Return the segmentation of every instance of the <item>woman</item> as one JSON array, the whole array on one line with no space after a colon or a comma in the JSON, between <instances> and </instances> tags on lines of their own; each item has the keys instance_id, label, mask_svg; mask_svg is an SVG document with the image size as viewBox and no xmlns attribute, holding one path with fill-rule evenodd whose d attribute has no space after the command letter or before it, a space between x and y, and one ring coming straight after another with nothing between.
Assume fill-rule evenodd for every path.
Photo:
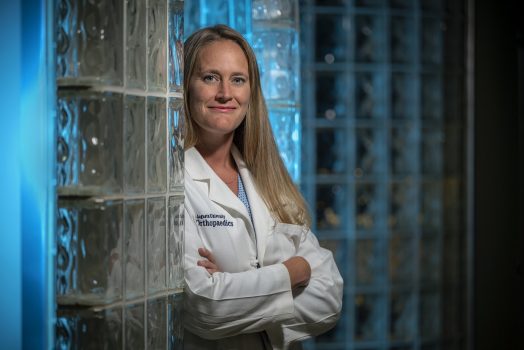
<instances>
[{"instance_id":1,"label":"woman","mask_svg":"<svg viewBox=\"0 0 524 350\"><path fill-rule=\"evenodd\" d=\"M184 320L186 331L184 335L185 349L283 349L293 342L322 333L335 325L341 309L342 280L330 252L320 247L316 238L307 228L310 223L305 202L293 184L280 157L272 134L267 111L261 90L259 73L254 52L240 34L223 24L197 31L184 44L184 80L186 125L185 146L185 258L186 302Z\"/></svg>"}]
</instances>

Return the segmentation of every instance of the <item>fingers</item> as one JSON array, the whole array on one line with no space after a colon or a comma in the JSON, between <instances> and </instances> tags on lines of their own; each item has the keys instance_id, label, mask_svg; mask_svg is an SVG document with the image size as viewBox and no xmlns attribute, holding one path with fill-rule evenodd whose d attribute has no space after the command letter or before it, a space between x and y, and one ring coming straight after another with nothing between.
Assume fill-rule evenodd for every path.
<instances>
[{"instance_id":1,"label":"fingers","mask_svg":"<svg viewBox=\"0 0 524 350\"><path fill-rule=\"evenodd\" d=\"M308 285L311 275L311 269L309 264L305 258L299 256L295 256L283 262L288 270L290 276L290 280L292 289L304 287Z\"/></svg>"},{"instance_id":2,"label":"fingers","mask_svg":"<svg viewBox=\"0 0 524 350\"><path fill-rule=\"evenodd\" d=\"M212 253L208 249L204 248L199 248L198 251L200 256L204 257L205 258L215 264L216 264L215 258L214 257Z\"/></svg>"},{"instance_id":3,"label":"fingers","mask_svg":"<svg viewBox=\"0 0 524 350\"><path fill-rule=\"evenodd\" d=\"M208 272L208 273L212 274L215 272L220 272L216 263L215 259L213 255L208 249L204 248L199 248L198 251L199 255L206 259L199 260L197 261L197 265L205 268Z\"/></svg>"}]
</instances>

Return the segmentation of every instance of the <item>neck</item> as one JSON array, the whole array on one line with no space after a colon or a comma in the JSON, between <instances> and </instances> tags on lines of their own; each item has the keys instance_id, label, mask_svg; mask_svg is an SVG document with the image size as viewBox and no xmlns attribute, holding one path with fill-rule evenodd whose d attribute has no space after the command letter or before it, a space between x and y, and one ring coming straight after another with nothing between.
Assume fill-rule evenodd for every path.
<instances>
[{"instance_id":1,"label":"neck","mask_svg":"<svg viewBox=\"0 0 524 350\"><path fill-rule=\"evenodd\" d=\"M234 168L234 162L231 155L231 149L233 142L233 132L231 134L219 139L217 138L213 138L202 135L198 139L204 140L195 145L195 147L206 161L215 171L218 169L229 169Z\"/></svg>"}]
</instances>

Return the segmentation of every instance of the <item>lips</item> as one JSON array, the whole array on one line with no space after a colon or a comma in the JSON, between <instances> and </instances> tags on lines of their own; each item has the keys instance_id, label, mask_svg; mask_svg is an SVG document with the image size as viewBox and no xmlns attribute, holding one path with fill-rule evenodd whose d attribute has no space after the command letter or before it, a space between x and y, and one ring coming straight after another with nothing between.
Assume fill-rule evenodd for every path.
<instances>
[{"instance_id":1,"label":"lips","mask_svg":"<svg viewBox=\"0 0 524 350\"><path fill-rule=\"evenodd\" d=\"M212 110L214 110L220 112L230 112L236 109L236 107L228 106L212 106L208 107Z\"/></svg>"}]
</instances>

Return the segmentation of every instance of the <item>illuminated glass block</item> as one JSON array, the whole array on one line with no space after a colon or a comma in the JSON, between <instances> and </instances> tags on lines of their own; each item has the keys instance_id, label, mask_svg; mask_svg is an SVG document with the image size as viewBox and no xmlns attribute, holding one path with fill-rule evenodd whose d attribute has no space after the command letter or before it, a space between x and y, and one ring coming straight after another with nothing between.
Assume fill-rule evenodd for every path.
<instances>
[{"instance_id":1,"label":"illuminated glass block","mask_svg":"<svg viewBox=\"0 0 524 350\"><path fill-rule=\"evenodd\" d=\"M382 282L383 284L383 261L380 257L384 255L380 242L375 239L358 239L355 244L356 285L359 286L367 286L376 284Z\"/></svg>"},{"instance_id":2,"label":"illuminated glass block","mask_svg":"<svg viewBox=\"0 0 524 350\"><path fill-rule=\"evenodd\" d=\"M389 196L390 200L389 207L388 225L390 229L406 233L413 233L418 226L419 222L418 214L417 185L412 180L399 183L391 183L389 187L390 191Z\"/></svg>"},{"instance_id":3,"label":"illuminated glass block","mask_svg":"<svg viewBox=\"0 0 524 350\"><path fill-rule=\"evenodd\" d=\"M128 350L142 349L145 348L144 329L145 325L144 321L145 317L144 303L141 302L139 303L125 306L124 311L125 333L125 349Z\"/></svg>"},{"instance_id":4,"label":"illuminated glass block","mask_svg":"<svg viewBox=\"0 0 524 350\"><path fill-rule=\"evenodd\" d=\"M168 309L167 317L168 333L168 350L183 350L183 333L184 329L183 324L183 313L184 293L178 293L176 294L171 294L167 297Z\"/></svg>"},{"instance_id":5,"label":"illuminated glass block","mask_svg":"<svg viewBox=\"0 0 524 350\"><path fill-rule=\"evenodd\" d=\"M169 60L168 64L169 89L172 92L181 92L183 83L183 52L184 16L184 2L176 0L169 0L168 24L169 46Z\"/></svg>"},{"instance_id":6,"label":"illuminated glass block","mask_svg":"<svg viewBox=\"0 0 524 350\"><path fill-rule=\"evenodd\" d=\"M147 248L147 264L148 292L151 294L166 290L166 251L167 247L166 236L166 209L165 200L162 196L158 198L152 198L147 200L147 236L146 240Z\"/></svg>"},{"instance_id":7,"label":"illuminated glass block","mask_svg":"<svg viewBox=\"0 0 524 350\"><path fill-rule=\"evenodd\" d=\"M385 133L384 129L378 128L356 128L356 166L354 174L357 177L367 176L379 174L384 174L386 170L385 152L386 148L384 143L385 137ZM347 142L347 137L345 141Z\"/></svg>"},{"instance_id":8,"label":"illuminated glass block","mask_svg":"<svg viewBox=\"0 0 524 350\"><path fill-rule=\"evenodd\" d=\"M316 150L316 170L317 174L341 174L347 171L348 156L344 151L347 147L347 133L339 129L317 129L316 134L317 143Z\"/></svg>"},{"instance_id":9,"label":"illuminated glass block","mask_svg":"<svg viewBox=\"0 0 524 350\"><path fill-rule=\"evenodd\" d=\"M415 52L416 35L415 28L415 22L412 18L402 17L395 17L390 18L390 58L393 63L410 63L414 62Z\"/></svg>"},{"instance_id":10,"label":"illuminated glass block","mask_svg":"<svg viewBox=\"0 0 524 350\"><path fill-rule=\"evenodd\" d=\"M80 2L67 0L60 0L58 4L57 19L57 77L59 85L110 85L123 86L123 1L84 1Z\"/></svg>"},{"instance_id":11,"label":"illuminated glass block","mask_svg":"<svg viewBox=\"0 0 524 350\"><path fill-rule=\"evenodd\" d=\"M377 228L379 219L381 216L381 200L378 186L373 183L359 183L355 185L356 191L355 198L356 220L356 227L358 230L369 231Z\"/></svg>"},{"instance_id":12,"label":"illuminated glass block","mask_svg":"<svg viewBox=\"0 0 524 350\"><path fill-rule=\"evenodd\" d=\"M409 293L392 293L390 297L389 317L390 323L389 336L390 340L413 341L416 330L415 316L417 310L413 295Z\"/></svg>"},{"instance_id":13,"label":"illuminated glass block","mask_svg":"<svg viewBox=\"0 0 524 350\"><path fill-rule=\"evenodd\" d=\"M412 283L414 278L415 256L414 251L415 247L413 238L402 234L391 234L390 237L388 246L389 250L388 259L389 281L394 285L400 285Z\"/></svg>"},{"instance_id":14,"label":"illuminated glass block","mask_svg":"<svg viewBox=\"0 0 524 350\"><path fill-rule=\"evenodd\" d=\"M342 185L317 185L316 192L317 201L316 212L316 225L318 229L342 229L346 227L347 223L347 215L345 211L347 207L347 187Z\"/></svg>"},{"instance_id":15,"label":"illuminated glass block","mask_svg":"<svg viewBox=\"0 0 524 350\"><path fill-rule=\"evenodd\" d=\"M146 15L146 1L140 0L127 0L126 3L126 64L126 87L142 90L146 90L146 52L147 48Z\"/></svg>"},{"instance_id":16,"label":"illuminated glass block","mask_svg":"<svg viewBox=\"0 0 524 350\"><path fill-rule=\"evenodd\" d=\"M177 196L175 197L169 197L168 210L169 211L168 216L169 223L168 228L168 265L169 269L168 284L168 288L180 291L184 288L184 271L183 267L184 253L184 196Z\"/></svg>"},{"instance_id":17,"label":"illuminated glass block","mask_svg":"<svg viewBox=\"0 0 524 350\"><path fill-rule=\"evenodd\" d=\"M318 72L316 75L315 102L316 100L316 117L320 119L333 120L347 118L348 104L348 99L351 94L348 81L345 75L338 71L330 72Z\"/></svg>"},{"instance_id":18,"label":"illuminated glass block","mask_svg":"<svg viewBox=\"0 0 524 350\"><path fill-rule=\"evenodd\" d=\"M354 24L355 26L355 57L357 62L375 62L383 60L384 54L384 31L382 17L377 15L356 15Z\"/></svg>"},{"instance_id":19,"label":"illuminated glass block","mask_svg":"<svg viewBox=\"0 0 524 350\"><path fill-rule=\"evenodd\" d=\"M393 127L390 131L390 144L389 148L390 154L390 169L391 173L400 175L415 174L419 169L418 151L420 140L420 130L412 124L407 124L402 127Z\"/></svg>"},{"instance_id":20,"label":"illuminated glass block","mask_svg":"<svg viewBox=\"0 0 524 350\"><path fill-rule=\"evenodd\" d=\"M122 118L123 110L122 95L114 93L78 92L60 91L58 95L58 120L57 171L58 192L62 195L82 195L111 194L122 193L122 134Z\"/></svg>"},{"instance_id":21,"label":"illuminated glass block","mask_svg":"<svg viewBox=\"0 0 524 350\"><path fill-rule=\"evenodd\" d=\"M174 192L183 192L184 172L183 164L184 160L183 124L184 122L184 105L182 99L174 98L169 98L169 105L168 115L169 131L169 191Z\"/></svg>"},{"instance_id":22,"label":"illuminated glass block","mask_svg":"<svg viewBox=\"0 0 524 350\"><path fill-rule=\"evenodd\" d=\"M168 43L166 39L168 26L166 21L167 5L166 0L149 0L147 9L148 13L148 27L147 50L147 66L148 74L147 87L148 91L161 92L167 92L167 70L168 62L167 53Z\"/></svg>"},{"instance_id":23,"label":"illuminated glass block","mask_svg":"<svg viewBox=\"0 0 524 350\"><path fill-rule=\"evenodd\" d=\"M396 119L414 119L416 116L415 106L416 108L417 97L416 80L414 75L403 73L393 73L391 79L391 91L390 99L391 107L391 118Z\"/></svg>"},{"instance_id":24,"label":"illuminated glass block","mask_svg":"<svg viewBox=\"0 0 524 350\"><path fill-rule=\"evenodd\" d=\"M147 100L147 140L146 144L147 150L147 193L164 193L167 188L167 160L166 109L166 98L148 97Z\"/></svg>"},{"instance_id":25,"label":"illuminated glass block","mask_svg":"<svg viewBox=\"0 0 524 350\"><path fill-rule=\"evenodd\" d=\"M351 24L351 19L347 16L335 14L316 14L315 50L314 54L317 62L324 62L329 64L345 62L349 60L347 46L347 35L353 31Z\"/></svg>"},{"instance_id":26,"label":"illuminated glass block","mask_svg":"<svg viewBox=\"0 0 524 350\"><path fill-rule=\"evenodd\" d=\"M124 178L124 192L130 194L135 194L144 193L145 187L145 115L145 97L128 95L125 96L124 111Z\"/></svg>"},{"instance_id":27,"label":"illuminated glass block","mask_svg":"<svg viewBox=\"0 0 524 350\"><path fill-rule=\"evenodd\" d=\"M354 331L354 337L356 341L376 340L380 339L382 330L384 329L385 323L384 317L385 303L384 298L380 296L372 294L357 294L354 298L355 309L354 322L355 326Z\"/></svg>"},{"instance_id":28,"label":"illuminated glass block","mask_svg":"<svg viewBox=\"0 0 524 350\"><path fill-rule=\"evenodd\" d=\"M144 249L145 239L145 203L143 199L129 200L124 202L124 245L125 267L125 296L127 300L139 297L144 295L145 265L145 253Z\"/></svg>"},{"instance_id":29,"label":"illuminated glass block","mask_svg":"<svg viewBox=\"0 0 524 350\"><path fill-rule=\"evenodd\" d=\"M300 162L301 164L300 153L301 127L300 120L300 116L296 108L270 108L270 121L278 148L282 159L292 179L296 182L298 182L300 178Z\"/></svg>"},{"instance_id":30,"label":"illuminated glass block","mask_svg":"<svg viewBox=\"0 0 524 350\"><path fill-rule=\"evenodd\" d=\"M371 119L384 118L384 99L381 94L385 86L384 77L382 72L357 72L355 76L356 85L355 90L355 97L356 117L360 119Z\"/></svg>"},{"instance_id":31,"label":"illuminated glass block","mask_svg":"<svg viewBox=\"0 0 524 350\"><path fill-rule=\"evenodd\" d=\"M154 299L147 300L147 349L167 349L167 331L168 327L167 322L167 297L161 297Z\"/></svg>"},{"instance_id":32,"label":"illuminated glass block","mask_svg":"<svg viewBox=\"0 0 524 350\"><path fill-rule=\"evenodd\" d=\"M122 229L122 201L107 201L103 202L91 201L58 200L56 274L57 281L56 289L58 305L102 305L121 300L122 296L123 270Z\"/></svg>"},{"instance_id":33,"label":"illuminated glass block","mask_svg":"<svg viewBox=\"0 0 524 350\"><path fill-rule=\"evenodd\" d=\"M252 3L252 14L253 20L257 21L261 20L266 21L272 21L274 22L286 20L294 20L296 16L295 11L295 1L291 0L280 0L276 1L272 0L254 0Z\"/></svg>"},{"instance_id":34,"label":"illuminated glass block","mask_svg":"<svg viewBox=\"0 0 524 350\"><path fill-rule=\"evenodd\" d=\"M184 31L186 36L188 36L199 28L213 25L221 23L226 24L245 35L249 35L251 31L251 0L201 0L199 1L186 1L184 8L185 26Z\"/></svg>"}]
</instances>

